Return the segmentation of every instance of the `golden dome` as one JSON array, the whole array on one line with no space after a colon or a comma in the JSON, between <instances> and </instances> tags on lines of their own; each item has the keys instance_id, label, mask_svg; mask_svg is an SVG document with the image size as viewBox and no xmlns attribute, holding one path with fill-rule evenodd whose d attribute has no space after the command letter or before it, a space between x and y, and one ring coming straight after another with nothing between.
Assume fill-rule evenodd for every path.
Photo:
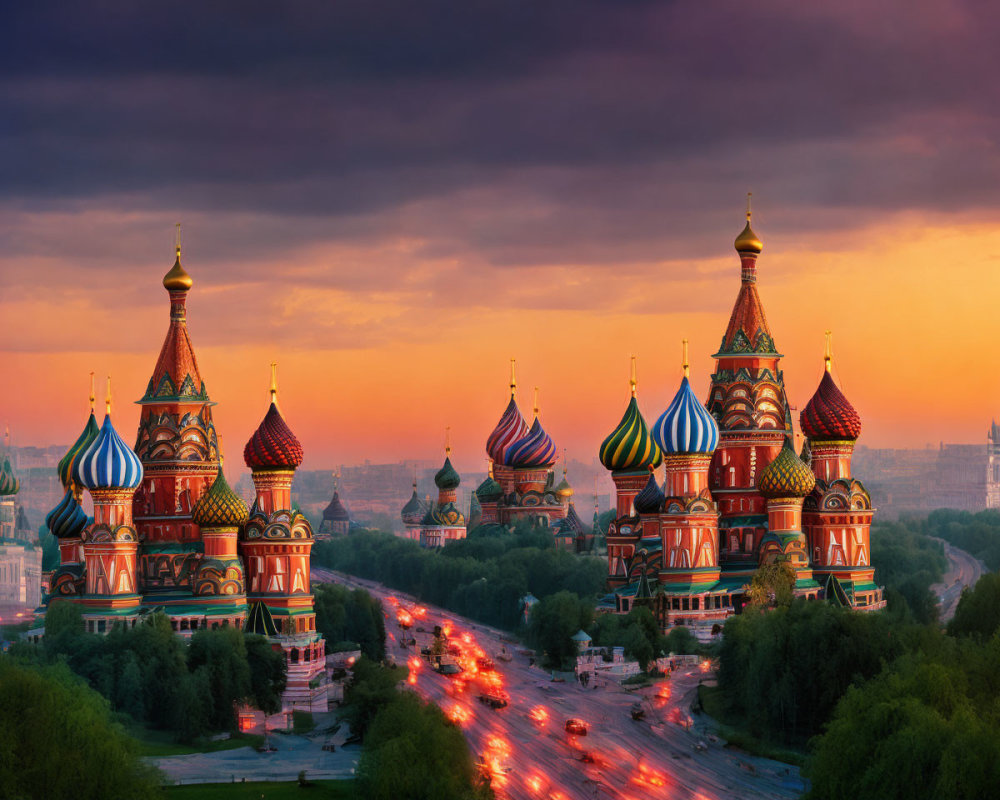
<instances>
[{"instance_id":1,"label":"golden dome","mask_svg":"<svg viewBox=\"0 0 1000 800\"><path fill-rule=\"evenodd\" d=\"M163 284L166 289L171 291L176 290L188 290L193 286L193 281L190 275L185 271L180 262L180 250L178 247L174 264L163 279Z\"/></svg>"},{"instance_id":2,"label":"golden dome","mask_svg":"<svg viewBox=\"0 0 1000 800\"><path fill-rule=\"evenodd\" d=\"M734 245L737 252L751 252L759 254L762 250L763 245L761 241L753 231L750 224L749 213L747 222L743 230L736 239Z\"/></svg>"}]
</instances>

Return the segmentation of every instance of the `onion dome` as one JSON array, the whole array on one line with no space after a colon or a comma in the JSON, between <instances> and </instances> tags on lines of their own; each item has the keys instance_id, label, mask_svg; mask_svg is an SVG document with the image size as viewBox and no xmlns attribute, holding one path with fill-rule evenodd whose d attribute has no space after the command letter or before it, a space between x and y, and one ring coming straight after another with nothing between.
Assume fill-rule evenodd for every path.
<instances>
[{"instance_id":1,"label":"onion dome","mask_svg":"<svg viewBox=\"0 0 1000 800\"><path fill-rule=\"evenodd\" d=\"M59 502L48 514L45 519L46 524L53 536L61 539L78 537L88 523L88 517L73 495L72 490L68 490Z\"/></svg>"},{"instance_id":2,"label":"onion dome","mask_svg":"<svg viewBox=\"0 0 1000 800\"><path fill-rule=\"evenodd\" d=\"M205 492L192 509L192 519L200 528L216 528L239 527L246 523L250 514L248 505L230 488L220 463L216 477L210 488Z\"/></svg>"},{"instance_id":3,"label":"onion dome","mask_svg":"<svg viewBox=\"0 0 1000 800\"><path fill-rule=\"evenodd\" d=\"M544 431L537 416L527 434L506 448L504 455L504 463L515 468L536 468L549 467L555 462L557 455L556 447L550 436Z\"/></svg>"},{"instance_id":4,"label":"onion dome","mask_svg":"<svg viewBox=\"0 0 1000 800\"><path fill-rule=\"evenodd\" d=\"M408 525L419 525L426 510L416 491L416 483L414 483L412 496L404 506L401 511L401 516L404 523Z\"/></svg>"},{"instance_id":5,"label":"onion dome","mask_svg":"<svg viewBox=\"0 0 1000 800\"><path fill-rule=\"evenodd\" d=\"M651 470L645 487L634 497L633 502L635 510L638 514L654 514L658 513L662 510L665 498L664 492L661 489L656 480L654 472Z\"/></svg>"},{"instance_id":6,"label":"onion dome","mask_svg":"<svg viewBox=\"0 0 1000 800\"><path fill-rule=\"evenodd\" d=\"M569 483L566 476L566 471L564 468L562 480L556 485L553 490L555 494L563 498L569 498L574 495L574 491L572 487Z\"/></svg>"},{"instance_id":7,"label":"onion dome","mask_svg":"<svg viewBox=\"0 0 1000 800\"><path fill-rule=\"evenodd\" d=\"M815 488L815 477L811 469L802 462L791 447L790 441L786 438L784 446L778 455L762 472L758 484L758 489L761 495L768 498L805 497Z\"/></svg>"},{"instance_id":8,"label":"onion dome","mask_svg":"<svg viewBox=\"0 0 1000 800\"><path fill-rule=\"evenodd\" d=\"M57 466L57 472L64 488L69 488L73 480L73 473L74 465L78 458L90 445L98 435L99 429L93 410L92 411L85 427L76 441L59 462Z\"/></svg>"},{"instance_id":9,"label":"onion dome","mask_svg":"<svg viewBox=\"0 0 1000 800\"><path fill-rule=\"evenodd\" d=\"M141 483L143 472L142 464L138 456L122 439L114 428L110 416L110 399L108 403L109 410L95 439L74 462L73 471L73 480L78 484L90 490L111 488L134 489Z\"/></svg>"},{"instance_id":10,"label":"onion dome","mask_svg":"<svg viewBox=\"0 0 1000 800\"><path fill-rule=\"evenodd\" d=\"M9 457L5 455L3 464L0 468L0 496L12 496L17 494L20 487L20 483L14 472Z\"/></svg>"},{"instance_id":11,"label":"onion dome","mask_svg":"<svg viewBox=\"0 0 1000 800\"><path fill-rule=\"evenodd\" d=\"M800 423L802 431L809 439L822 441L839 440L855 441L861 433L861 420L859 414L836 385L828 368L824 374L819 386L814 394L800 414Z\"/></svg>"},{"instance_id":12,"label":"onion dome","mask_svg":"<svg viewBox=\"0 0 1000 800\"><path fill-rule=\"evenodd\" d=\"M719 431L717 422L695 395L685 373L678 391L666 410L656 421L653 426L652 435L657 445L666 453L711 454L719 443Z\"/></svg>"},{"instance_id":13,"label":"onion dome","mask_svg":"<svg viewBox=\"0 0 1000 800\"><path fill-rule=\"evenodd\" d=\"M513 396L512 396L505 411L487 440L486 449L487 453L494 462L500 464L505 464L505 452L512 444L525 436L528 432L529 428L520 411Z\"/></svg>"},{"instance_id":14,"label":"onion dome","mask_svg":"<svg viewBox=\"0 0 1000 800\"><path fill-rule=\"evenodd\" d=\"M452 502L441 504L435 504L430 511L431 524L438 526L443 526L456 527L465 525L465 518L461 511L456 504Z\"/></svg>"},{"instance_id":15,"label":"onion dome","mask_svg":"<svg viewBox=\"0 0 1000 800\"><path fill-rule=\"evenodd\" d=\"M271 401L267 414L244 448L244 461L251 470L293 470L301 464L303 457L302 446L283 418L277 406L277 393L276 362L271 363L272 372L270 389Z\"/></svg>"},{"instance_id":16,"label":"onion dome","mask_svg":"<svg viewBox=\"0 0 1000 800\"><path fill-rule=\"evenodd\" d=\"M447 457L441 469L435 475L434 480L435 484L439 490L454 490L460 485L461 479L459 475L450 462L450 457Z\"/></svg>"},{"instance_id":17,"label":"onion dome","mask_svg":"<svg viewBox=\"0 0 1000 800\"><path fill-rule=\"evenodd\" d=\"M333 497L323 512L323 520L334 522L350 522L350 516L348 511L340 499L338 491L334 491Z\"/></svg>"},{"instance_id":18,"label":"onion dome","mask_svg":"<svg viewBox=\"0 0 1000 800\"><path fill-rule=\"evenodd\" d=\"M500 484L493 478L492 473L480 484L475 493L481 502L497 502L503 495L503 490Z\"/></svg>"},{"instance_id":19,"label":"onion dome","mask_svg":"<svg viewBox=\"0 0 1000 800\"><path fill-rule=\"evenodd\" d=\"M272 402L264 419L246 445L244 451L244 461L251 470L282 470L295 469L301 464L303 457L302 446L283 418L274 402Z\"/></svg>"},{"instance_id":20,"label":"onion dome","mask_svg":"<svg viewBox=\"0 0 1000 800\"><path fill-rule=\"evenodd\" d=\"M650 434L647 424L639 411L636 397L633 395L619 424L603 442L599 452L599 458L606 469L614 471L639 471L658 466L662 461L662 452Z\"/></svg>"},{"instance_id":21,"label":"onion dome","mask_svg":"<svg viewBox=\"0 0 1000 800\"><path fill-rule=\"evenodd\" d=\"M191 277L183 268L180 261L180 245L176 246L176 257L173 266L163 278L163 285L169 291L186 291L191 289L193 285L193 281Z\"/></svg>"}]
</instances>

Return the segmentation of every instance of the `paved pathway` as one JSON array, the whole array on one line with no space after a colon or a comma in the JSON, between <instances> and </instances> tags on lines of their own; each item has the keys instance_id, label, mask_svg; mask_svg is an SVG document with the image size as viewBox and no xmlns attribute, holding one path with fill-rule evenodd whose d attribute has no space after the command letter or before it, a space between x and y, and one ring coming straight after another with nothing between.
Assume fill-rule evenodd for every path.
<instances>
[{"instance_id":1,"label":"paved pathway","mask_svg":"<svg viewBox=\"0 0 1000 800\"><path fill-rule=\"evenodd\" d=\"M949 565L942 582L932 585L931 589L938 598L941 611L941 622L947 622L954 616L962 591L966 587L973 587L982 575L988 571L984 563L965 551L955 547L941 539L931 537L943 544Z\"/></svg>"}]
</instances>

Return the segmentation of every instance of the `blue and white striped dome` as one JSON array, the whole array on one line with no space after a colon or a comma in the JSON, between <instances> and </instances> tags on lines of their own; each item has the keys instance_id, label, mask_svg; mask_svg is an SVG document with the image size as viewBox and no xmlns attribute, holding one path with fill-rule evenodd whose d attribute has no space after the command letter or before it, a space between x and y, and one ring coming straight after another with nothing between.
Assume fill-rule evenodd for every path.
<instances>
[{"instance_id":1,"label":"blue and white striped dome","mask_svg":"<svg viewBox=\"0 0 1000 800\"><path fill-rule=\"evenodd\" d=\"M679 453L708 454L714 452L719 440L719 430L716 421L695 395L686 376L685 376L677 393L665 412L658 418L652 428L652 436L664 453Z\"/></svg>"},{"instance_id":2,"label":"blue and white striped dome","mask_svg":"<svg viewBox=\"0 0 1000 800\"><path fill-rule=\"evenodd\" d=\"M133 489L139 486L143 473L141 461L134 451L123 441L114 428L109 413L105 418L97 436L74 464L74 477L77 483L89 489L116 488L126 488Z\"/></svg>"}]
</instances>

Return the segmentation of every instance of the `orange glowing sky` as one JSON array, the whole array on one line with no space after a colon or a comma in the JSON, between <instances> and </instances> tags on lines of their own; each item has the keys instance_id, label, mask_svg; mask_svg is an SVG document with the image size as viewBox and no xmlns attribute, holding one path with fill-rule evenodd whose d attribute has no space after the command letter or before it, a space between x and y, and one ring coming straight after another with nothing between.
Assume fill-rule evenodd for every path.
<instances>
[{"instance_id":1,"label":"orange glowing sky","mask_svg":"<svg viewBox=\"0 0 1000 800\"><path fill-rule=\"evenodd\" d=\"M666 407L680 379L680 340L690 338L693 382L703 398L740 278L732 241L742 227L745 191L754 191L754 228L764 241L758 283L793 405L802 408L821 377L824 330L834 331L835 377L862 415L864 446L905 447L983 441L991 418L1000 415L1000 378L991 363L1000 289L1000 104L982 76L1000 74L1000 23L947 0L895 3L624 4L577 0L490 9L475 3L427 7L381 0L360 6L304 2L264 17L224 3L187 14L120 4L112 27L83 10L53 17L22 3L14 10L17 35L0 53L0 116L10 121L0 173L0 365L7 382L1 420L9 421L15 444L68 444L84 425L89 371L114 377L116 425L128 440L167 325L168 304L159 280L172 263L173 222L184 222L184 265L196 281L188 305L189 328L231 464L266 411L269 361L278 361L282 410L305 447L305 468L408 458L439 460L447 425L460 469L483 469L484 441L506 404L509 358L517 357L521 409L530 417L532 387L540 386L542 423L568 457L590 461L625 409L630 354L638 356L640 405L649 423Z\"/></svg>"}]
</instances>

